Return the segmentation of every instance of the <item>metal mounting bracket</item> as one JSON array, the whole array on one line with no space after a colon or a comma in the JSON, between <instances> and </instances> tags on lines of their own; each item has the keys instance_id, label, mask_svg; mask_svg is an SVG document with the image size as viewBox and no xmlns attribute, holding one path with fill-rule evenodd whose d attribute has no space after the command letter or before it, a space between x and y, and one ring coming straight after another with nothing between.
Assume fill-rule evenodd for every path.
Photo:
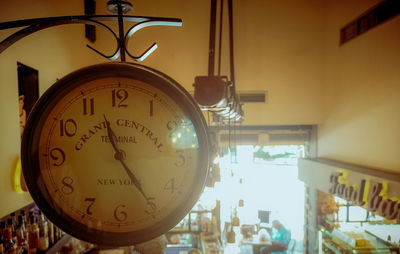
<instances>
[{"instance_id":1,"label":"metal mounting bracket","mask_svg":"<svg viewBox=\"0 0 400 254\"><path fill-rule=\"evenodd\" d=\"M116 7L118 11L118 15L90 15L68 16L51 17L20 20L0 23L0 30L10 29L12 28L25 27L12 34L2 41L0 43L0 54L5 50L16 42L25 37L38 31L51 27L68 24L86 24L99 25L105 28L112 33L117 43L117 47L115 51L112 55L105 55L88 44L86 46L102 56L112 61L116 60L120 57L122 62L126 61L125 53L134 60L139 62L144 60L153 52L157 49L157 43L154 43L141 54L137 56L132 55L128 50L127 45L130 38L138 31L144 28L152 26L182 26L182 20L178 18L148 17L144 16L129 16L123 14L124 10L119 1L115 1ZM108 26L103 21L118 21L118 24L119 36ZM124 31L124 22L136 22L126 33Z\"/></svg>"}]
</instances>

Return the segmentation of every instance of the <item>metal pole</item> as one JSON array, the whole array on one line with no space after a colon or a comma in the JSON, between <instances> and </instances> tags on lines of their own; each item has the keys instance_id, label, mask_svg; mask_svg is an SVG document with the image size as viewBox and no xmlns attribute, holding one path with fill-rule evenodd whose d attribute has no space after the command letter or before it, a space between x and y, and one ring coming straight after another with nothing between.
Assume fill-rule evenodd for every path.
<instances>
[{"instance_id":1,"label":"metal pole","mask_svg":"<svg viewBox=\"0 0 400 254\"><path fill-rule=\"evenodd\" d=\"M209 48L209 61L208 72L208 76L214 76L215 52L215 43L216 23L216 9L217 5L216 0L211 0L210 19L210 29Z\"/></svg>"},{"instance_id":2,"label":"metal pole","mask_svg":"<svg viewBox=\"0 0 400 254\"><path fill-rule=\"evenodd\" d=\"M236 94L235 85L234 65L234 54L233 35L233 17L232 4L232 0L228 0L229 19L229 31L230 49L230 71L231 81L233 85L233 94Z\"/></svg>"},{"instance_id":3,"label":"metal pole","mask_svg":"<svg viewBox=\"0 0 400 254\"><path fill-rule=\"evenodd\" d=\"M117 5L118 7L118 17L119 35L119 43L121 62L125 62L125 41L124 43L125 35L123 23L123 15L121 3L118 1Z\"/></svg>"}]
</instances>

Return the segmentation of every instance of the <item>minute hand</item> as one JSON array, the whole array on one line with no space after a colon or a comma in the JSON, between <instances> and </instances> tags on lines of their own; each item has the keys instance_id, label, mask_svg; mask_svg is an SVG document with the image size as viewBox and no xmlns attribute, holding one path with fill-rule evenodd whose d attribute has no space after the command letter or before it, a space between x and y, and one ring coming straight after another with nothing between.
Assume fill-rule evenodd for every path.
<instances>
[{"instance_id":1,"label":"minute hand","mask_svg":"<svg viewBox=\"0 0 400 254\"><path fill-rule=\"evenodd\" d=\"M144 197L146 200L148 199L143 190L140 183L133 173L131 171L127 165L126 164L122 157L123 156L116 156L116 159L120 161L126 172L131 180Z\"/></svg>"},{"instance_id":2,"label":"minute hand","mask_svg":"<svg viewBox=\"0 0 400 254\"><path fill-rule=\"evenodd\" d=\"M144 192L139 181L138 180L126 164L122 156L115 156L116 159L120 161L129 177L139 191L145 199L149 207L149 210L146 210L146 212L154 217L154 214L153 214L156 210L156 206L154 202L153 203L154 198L148 197L147 196Z\"/></svg>"},{"instance_id":3,"label":"minute hand","mask_svg":"<svg viewBox=\"0 0 400 254\"><path fill-rule=\"evenodd\" d=\"M118 141L116 136L114 132L113 132L111 128L110 123L107 119L105 115L103 115L106 123L107 130L107 134L110 141L113 147L116 154L119 153L120 153L120 149L118 147L117 141L118 143Z\"/></svg>"},{"instance_id":4,"label":"minute hand","mask_svg":"<svg viewBox=\"0 0 400 254\"><path fill-rule=\"evenodd\" d=\"M149 205L152 209L153 210L155 210L155 205L152 200L154 198L148 198L145 194L143 190L139 181L138 180L126 164L124 160L124 155L122 150L118 148L118 142L117 137L111 128L110 123L107 119L105 115L103 115L106 123L107 131L108 138L109 138L115 152L114 157L115 159L120 161L125 170L132 182L143 196L146 200Z\"/></svg>"}]
</instances>

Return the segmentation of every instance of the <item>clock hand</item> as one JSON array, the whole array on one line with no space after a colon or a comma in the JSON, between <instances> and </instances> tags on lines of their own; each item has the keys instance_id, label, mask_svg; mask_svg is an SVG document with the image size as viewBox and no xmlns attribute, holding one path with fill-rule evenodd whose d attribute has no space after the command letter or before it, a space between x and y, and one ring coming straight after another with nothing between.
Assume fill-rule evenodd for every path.
<instances>
[{"instance_id":1,"label":"clock hand","mask_svg":"<svg viewBox=\"0 0 400 254\"><path fill-rule=\"evenodd\" d=\"M110 122L107 119L104 113L103 115L106 123L107 129L107 131L108 137L114 149L115 153L120 153L120 149L118 148L117 139L116 135L115 134L112 130L110 126Z\"/></svg>"},{"instance_id":2,"label":"clock hand","mask_svg":"<svg viewBox=\"0 0 400 254\"><path fill-rule=\"evenodd\" d=\"M151 212L147 211L148 213L152 213L156 210L156 206L154 202L152 200L155 198L147 197L145 194L138 179L135 176L126 164L124 160L124 157L123 150L119 149L118 146L117 141L118 143L117 138L115 134L111 128L110 123L107 119L104 113L103 115L106 123L108 136L113 147L115 152L114 157L115 159L120 161L122 165L132 182L143 196L146 199L147 203L151 209Z\"/></svg>"},{"instance_id":3,"label":"clock hand","mask_svg":"<svg viewBox=\"0 0 400 254\"><path fill-rule=\"evenodd\" d=\"M116 156L115 158L120 161L129 177L134 184L144 197L146 200L148 199L143 190L139 181L128 167L122 157L123 156Z\"/></svg>"},{"instance_id":4,"label":"clock hand","mask_svg":"<svg viewBox=\"0 0 400 254\"><path fill-rule=\"evenodd\" d=\"M151 197L147 197L142 188L140 183L133 173L131 171L124 161L122 152L120 152L115 154L115 159L120 161L129 177L139 191L146 200L148 207L149 205L150 210L147 210L146 212L154 217L154 213L156 209L156 204L152 201L155 199Z\"/></svg>"}]
</instances>

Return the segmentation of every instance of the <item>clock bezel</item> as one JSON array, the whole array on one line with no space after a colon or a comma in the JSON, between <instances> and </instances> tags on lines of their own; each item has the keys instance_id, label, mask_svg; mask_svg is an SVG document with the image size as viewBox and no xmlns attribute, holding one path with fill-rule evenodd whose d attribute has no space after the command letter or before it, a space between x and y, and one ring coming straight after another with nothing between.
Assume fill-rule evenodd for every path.
<instances>
[{"instance_id":1,"label":"clock bezel","mask_svg":"<svg viewBox=\"0 0 400 254\"><path fill-rule=\"evenodd\" d=\"M47 217L57 226L70 235L82 240L103 245L116 246L124 246L136 244L150 240L165 233L179 223L196 203L204 188L209 166L209 142L207 125L203 115L193 98L183 87L170 77L154 69L141 65L130 63L104 63L83 68L69 74L55 83L40 97L29 115L23 135L21 149L21 157L23 172L30 193L34 201ZM40 169L38 153L38 146L41 130L52 108L58 101L75 88L93 80L108 77L124 77L142 81L161 90L175 101L188 118L192 121L199 142L196 176L191 190L173 212L162 220L144 229L127 232L111 232L90 228L69 216L53 201L44 184Z\"/></svg>"}]
</instances>

